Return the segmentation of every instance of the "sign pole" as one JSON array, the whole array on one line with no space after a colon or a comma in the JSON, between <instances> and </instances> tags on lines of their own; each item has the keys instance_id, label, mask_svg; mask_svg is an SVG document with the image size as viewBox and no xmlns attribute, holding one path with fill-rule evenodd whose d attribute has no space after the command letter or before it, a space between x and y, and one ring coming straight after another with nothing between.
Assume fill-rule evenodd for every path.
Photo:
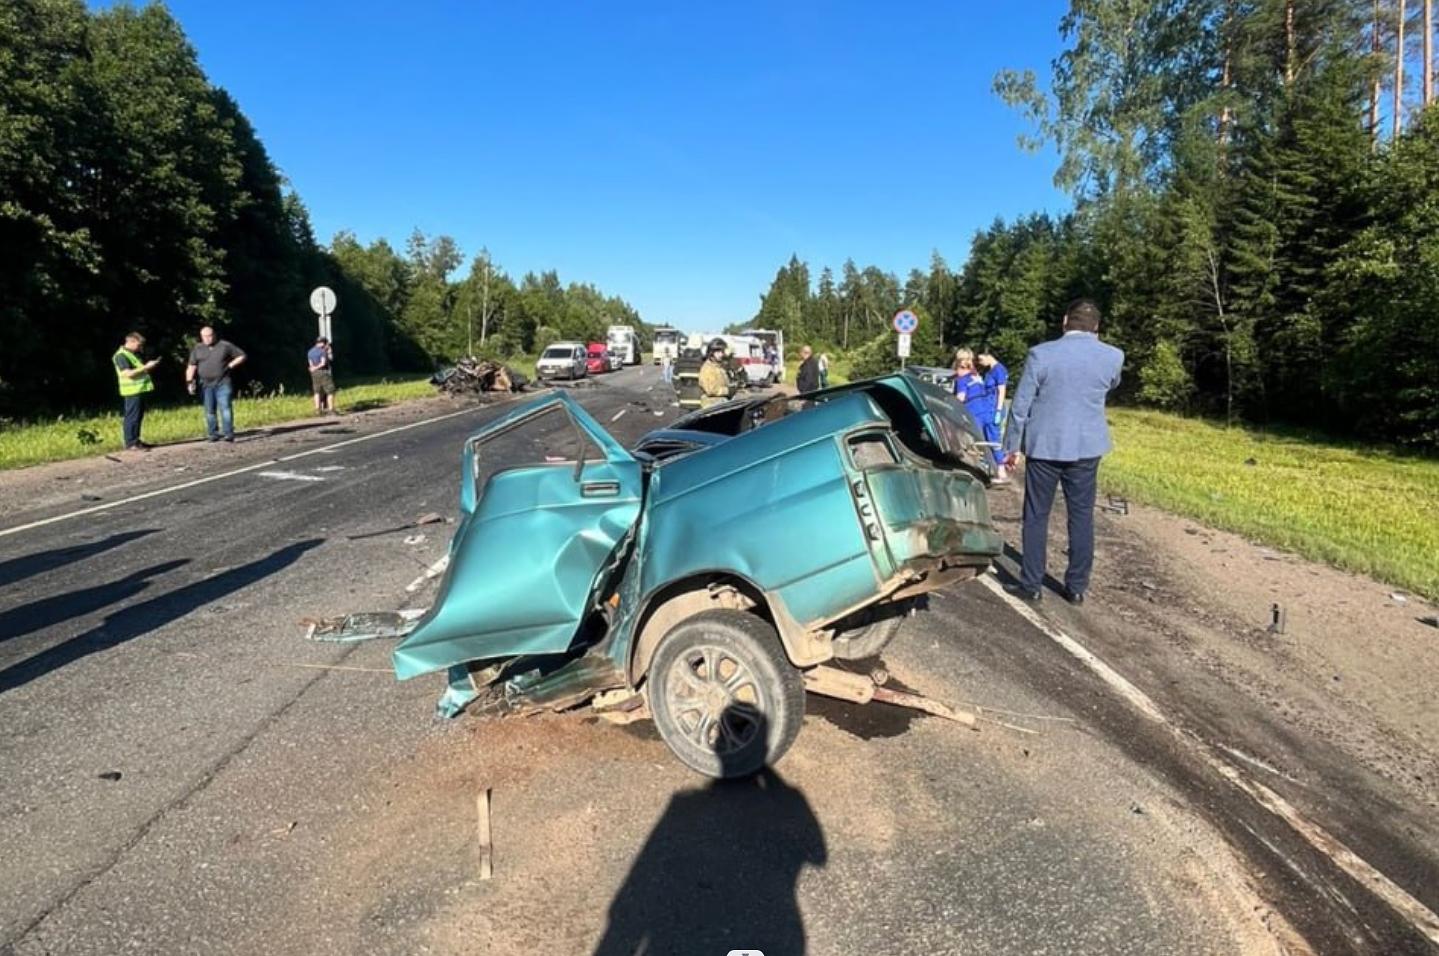
<instances>
[{"instance_id":1,"label":"sign pole","mask_svg":"<svg viewBox=\"0 0 1439 956\"><path fill-rule=\"evenodd\" d=\"M309 299L311 307L318 317L319 335L333 342L332 319L332 314L337 303L337 297L331 289L325 286L319 286L312 291Z\"/></svg>"},{"instance_id":2,"label":"sign pole","mask_svg":"<svg viewBox=\"0 0 1439 956\"><path fill-rule=\"evenodd\" d=\"M911 337L918 325L918 316L913 312L907 309L902 309L894 315L892 322L893 327L898 334L897 339L897 353L901 363L901 370L907 367L907 359L911 353Z\"/></svg>"}]
</instances>

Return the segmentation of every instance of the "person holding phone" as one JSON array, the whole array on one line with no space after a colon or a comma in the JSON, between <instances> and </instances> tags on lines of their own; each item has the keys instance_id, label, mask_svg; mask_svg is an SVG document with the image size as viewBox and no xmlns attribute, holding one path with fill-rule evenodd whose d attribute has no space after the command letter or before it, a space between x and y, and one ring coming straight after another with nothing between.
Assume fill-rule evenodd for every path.
<instances>
[{"instance_id":1,"label":"person holding phone","mask_svg":"<svg viewBox=\"0 0 1439 956\"><path fill-rule=\"evenodd\" d=\"M155 389L150 373L159 363L158 359L142 360L139 353L143 348L145 339L138 331L127 334L122 345L114 355L112 360L117 374L120 394L123 400L123 420L122 433L125 450L145 451L153 447L141 440L141 430L144 414L146 396Z\"/></svg>"}]
</instances>

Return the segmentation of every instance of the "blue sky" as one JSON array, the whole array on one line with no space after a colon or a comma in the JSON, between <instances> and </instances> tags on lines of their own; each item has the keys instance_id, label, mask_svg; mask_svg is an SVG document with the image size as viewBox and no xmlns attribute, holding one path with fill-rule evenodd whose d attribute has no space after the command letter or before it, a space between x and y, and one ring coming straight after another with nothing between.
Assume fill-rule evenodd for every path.
<instances>
[{"instance_id":1,"label":"blue sky","mask_svg":"<svg viewBox=\"0 0 1439 956\"><path fill-rule=\"evenodd\" d=\"M992 76L1002 67L1033 67L1044 75L1057 49L1062 0L853 3L513 3L251 0L245 3L169 0L212 80L236 96L277 164L305 200L322 241L348 227L364 241L383 236L400 246L413 227L454 236L468 257L484 245L512 275L550 268L624 296L650 321L713 326L749 318L778 266L794 251L817 269L851 258L903 273L939 249L955 266L964 260L972 233L998 216L1069 208L1067 198L1052 187L1053 154L1024 155L1014 143L1022 124L991 92Z\"/></svg>"}]
</instances>

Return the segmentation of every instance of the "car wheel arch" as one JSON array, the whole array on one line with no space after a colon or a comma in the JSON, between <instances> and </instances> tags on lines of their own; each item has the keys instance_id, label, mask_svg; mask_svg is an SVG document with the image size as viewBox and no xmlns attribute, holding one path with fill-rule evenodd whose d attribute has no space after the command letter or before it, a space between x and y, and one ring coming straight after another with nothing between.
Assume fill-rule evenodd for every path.
<instances>
[{"instance_id":1,"label":"car wheel arch","mask_svg":"<svg viewBox=\"0 0 1439 956\"><path fill-rule=\"evenodd\" d=\"M667 584L649 598L635 628L636 637L632 644L628 672L632 684L638 684L647 673L655 652L664 636L682 621L704 611L724 608L748 611L755 614L780 630L763 591L743 576L729 572L707 572Z\"/></svg>"}]
</instances>

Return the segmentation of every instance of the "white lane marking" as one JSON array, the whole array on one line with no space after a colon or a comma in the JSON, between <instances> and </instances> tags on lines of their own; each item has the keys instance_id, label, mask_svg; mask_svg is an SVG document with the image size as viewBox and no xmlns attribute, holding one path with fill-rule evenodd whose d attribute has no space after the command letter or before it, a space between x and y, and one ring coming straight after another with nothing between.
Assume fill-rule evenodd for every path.
<instances>
[{"instance_id":1,"label":"white lane marking","mask_svg":"<svg viewBox=\"0 0 1439 956\"><path fill-rule=\"evenodd\" d=\"M16 534L55 523L103 511L206 484L317 454L331 453L345 447L478 411L485 406L477 406L396 427L270 460L106 503L0 530L0 537Z\"/></svg>"},{"instance_id":2,"label":"white lane marking","mask_svg":"<svg viewBox=\"0 0 1439 956\"><path fill-rule=\"evenodd\" d=\"M280 480L285 480L309 482L322 482L326 479L318 475L309 475L286 471L263 471L258 473L258 477L262 477Z\"/></svg>"},{"instance_id":3,"label":"white lane marking","mask_svg":"<svg viewBox=\"0 0 1439 956\"><path fill-rule=\"evenodd\" d=\"M1223 744L1215 744L1217 748L1235 758L1250 765L1268 772L1299 786L1304 785L1301 781L1260 759L1233 747Z\"/></svg>"},{"instance_id":4,"label":"white lane marking","mask_svg":"<svg viewBox=\"0 0 1439 956\"><path fill-rule=\"evenodd\" d=\"M420 589L426 582L443 573L449 563L449 555L447 554L427 568L425 572L406 587L407 592L412 593Z\"/></svg>"},{"instance_id":5,"label":"white lane marking","mask_svg":"<svg viewBox=\"0 0 1439 956\"><path fill-rule=\"evenodd\" d=\"M1101 659L1055 627L1025 602L1010 594L991 576L985 575L980 578L986 586L1004 600L1019 614L1091 669L1112 688L1150 719L1162 723L1168 722L1153 700L1146 694L1115 671Z\"/></svg>"},{"instance_id":6,"label":"white lane marking","mask_svg":"<svg viewBox=\"0 0 1439 956\"><path fill-rule=\"evenodd\" d=\"M1237 768L1217 754L1210 744L1184 731L1169 720L1150 697L1095 655L1044 618L1020 599L1010 594L991 576L980 576L983 584L1041 632L1087 666L1107 684L1147 716L1163 725L1178 741L1198 754L1205 763L1262 807L1285 822L1298 834L1348 874L1384 900L1417 930L1435 943L1439 943L1439 916L1317 824L1306 818L1297 808L1266 786L1248 778Z\"/></svg>"},{"instance_id":7,"label":"white lane marking","mask_svg":"<svg viewBox=\"0 0 1439 956\"><path fill-rule=\"evenodd\" d=\"M346 466L334 465L330 465L326 466L319 466L313 469L317 472L325 473L345 470Z\"/></svg>"}]
</instances>

